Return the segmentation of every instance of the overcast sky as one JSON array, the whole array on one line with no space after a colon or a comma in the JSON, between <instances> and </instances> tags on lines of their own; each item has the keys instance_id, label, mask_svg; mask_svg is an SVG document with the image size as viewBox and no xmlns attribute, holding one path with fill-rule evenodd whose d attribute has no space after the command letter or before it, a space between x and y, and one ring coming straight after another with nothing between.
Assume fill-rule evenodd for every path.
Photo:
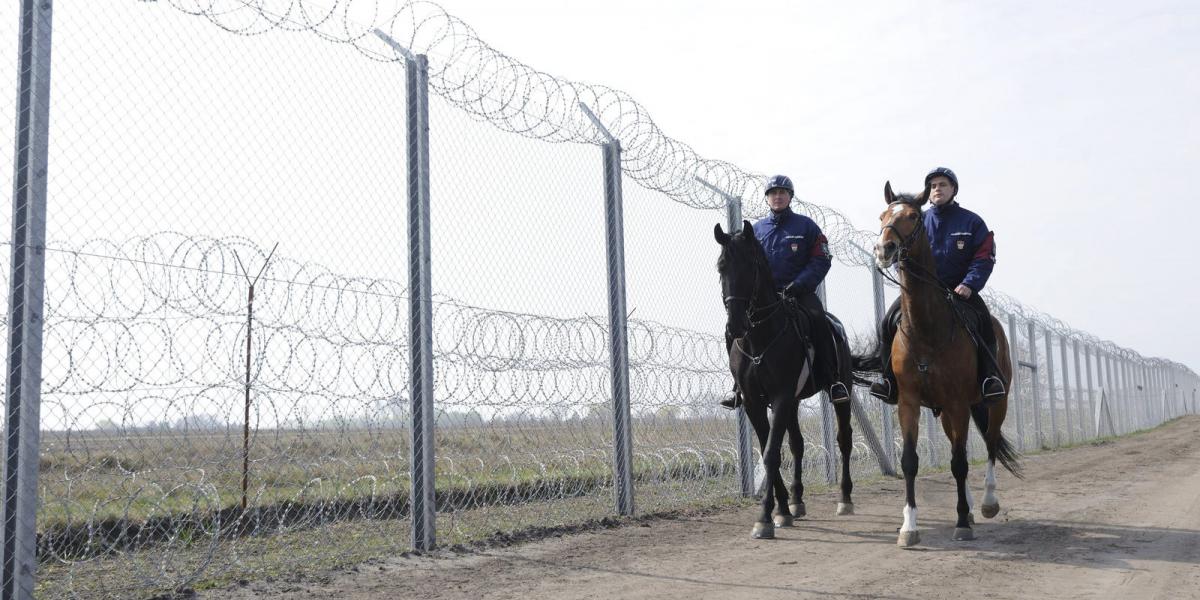
<instances>
[{"instance_id":1,"label":"overcast sky","mask_svg":"<svg viewBox=\"0 0 1200 600\"><path fill-rule=\"evenodd\" d=\"M1191 174L1200 163L1200 129L1194 112L1200 104L1200 4L1193 2L866 2L862 3L626 1L587 3L540 0L444 0L446 10L468 22L491 46L548 73L625 90L643 104L666 134L688 142L705 157L729 160L751 171L788 173L796 180L800 197L838 208L861 228L876 229L885 179L901 189L917 190L927 169L940 164L956 169L962 183L961 204L981 214L996 234L999 260L990 284L1072 325L1148 355L1168 357L1200 370L1200 326L1192 315L1198 289L1193 262L1196 235Z\"/></svg>"},{"instance_id":2,"label":"overcast sky","mask_svg":"<svg viewBox=\"0 0 1200 600\"><path fill-rule=\"evenodd\" d=\"M580 2L443 0L441 4L497 50L553 75L624 90L640 102L663 132L689 144L704 157L730 161L751 172L791 174L803 199L837 208L861 229L876 230L885 179L901 190L917 191L929 167L947 165L960 174L962 205L979 212L996 232L999 260L990 285L1075 326L1147 355L1171 358L1200 370L1200 326L1188 315L1198 288L1190 262L1197 228L1184 208L1192 194L1184 173L1200 162L1200 128L1192 114L1200 101L1200 4L1180 2L966 2L819 4L807 2ZM281 256L324 263L334 271L395 278L396 189L403 188L394 147L402 136L398 90L404 72L304 32L237 37L163 3L66 4L55 15L50 237L80 239L92 235L118 240L168 229L208 235L243 235L264 247L282 239ZM491 240L554 213L555 202L575 208L540 227L544 237L586 230L571 256L541 251L560 242L511 249L521 260L492 251L465 261L439 260L435 279L440 290L483 306L537 312L548 308L526 303L526 279L582 270L559 263L576 255L591 266L589 285L603 289L599 228L599 186L579 181L596 175L597 150L588 146L543 144L490 129L434 100L437 212L436 242L497 249L525 239ZM720 310L711 266L717 251L702 255L715 212L662 207L666 197L628 189L626 213L631 302L640 317L665 320L661 298L696 297L696 317L674 325L719 333ZM467 178L501 174L505 184L487 189L490 220L482 225L453 218L454 199L477 194ZM869 299L841 282L831 304L846 319L870 322ZM589 306L558 306L562 314L602 314L602 293L580 293ZM650 290L637 279L661 280L662 263L680 265L675 280ZM328 211L330 201L348 194L361 201L353 210ZM336 253L346 232L352 232L360 251ZM865 276L839 268L830 278L852 278L865 293ZM15 41L15 14L5 11L4 37ZM494 260L532 268L480 268L495 253ZM636 246L655 243L661 248L657 261ZM481 281L489 272L513 286ZM0 63L13 82L13 60Z\"/></svg>"}]
</instances>

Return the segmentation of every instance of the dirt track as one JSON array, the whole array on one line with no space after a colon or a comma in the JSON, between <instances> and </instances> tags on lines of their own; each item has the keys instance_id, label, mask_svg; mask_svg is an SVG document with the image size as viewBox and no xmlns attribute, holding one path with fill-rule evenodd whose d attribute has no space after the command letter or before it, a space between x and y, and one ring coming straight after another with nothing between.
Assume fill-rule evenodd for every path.
<instances>
[{"instance_id":1,"label":"dirt track","mask_svg":"<svg viewBox=\"0 0 1200 600\"><path fill-rule=\"evenodd\" d=\"M808 496L809 517L771 542L749 539L754 509L690 518L663 520L457 556L398 558L335 575L329 583L261 584L202 594L206 598L407 598L428 600L526 598L581 599L661 598L695 600L701 598L755 599L811 597L933 600L975 598L1200 598L1200 417L1190 417L1127 439L1025 458L1026 480L1020 482L1002 470L998 475L1001 512L993 521L976 516L976 541L951 542L954 511L953 481L948 472L923 476L918 483L922 544L907 551L894 546L901 519L903 482L899 480L857 486L855 493L857 516L835 517L833 492ZM974 468L970 477L976 500L982 497L982 469Z\"/></svg>"}]
</instances>

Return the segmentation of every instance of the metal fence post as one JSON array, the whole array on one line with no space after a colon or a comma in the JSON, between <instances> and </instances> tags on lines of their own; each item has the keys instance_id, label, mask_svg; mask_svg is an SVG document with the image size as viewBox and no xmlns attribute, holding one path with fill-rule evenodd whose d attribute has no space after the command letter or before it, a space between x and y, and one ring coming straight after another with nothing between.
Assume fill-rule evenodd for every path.
<instances>
[{"instance_id":1,"label":"metal fence post","mask_svg":"<svg viewBox=\"0 0 1200 600\"><path fill-rule=\"evenodd\" d=\"M1029 365L1031 365L1032 380L1031 406L1033 413L1036 446L1039 450L1045 447L1045 442L1041 425L1041 416L1039 386L1039 367L1037 357L1036 335L1035 324L1033 320L1027 321L1029 357Z\"/></svg>"},{"instance_id":2,"label":"metal fence post","mask_svg":"<svg viewBox=\"0 0 1200 600\"><path fill-rule=\"evenodd\" d=\"M1064 404L1064 422L1068 444L1073 444L1074 440L1073 423L1071 405L1071 391L1069 381L1069 372L1067 352L1067 344L1068 338L1065 336L1060 336L1059 342L1061 363L1060 361L1062 385L1062 389Z\"/></svg>"},{"instance_id":3,"label":"metal fence post","mask_svg":"<svg viewBox=\"0 0 1200 600\"><path fill-rule=\"evenodd\" d=\"M1106 350L1105 355L1105 377L1109 384L1108 389L1109 394L1107 407L1115 419L1114 426L1114 436L1124 432L1119 430L1120 425L1119 398L1120 394L1118 389L1119 385L1119 380L1117 376L1116 369L1117 362L1114 356L1110 352Z\"/></svg>"},{"instance_id":4,"label":"metal fence post","mask_svg":"<svg viewBox=\"0 0 1200 600\"><path fill-rule=\"evenodd\" d=\"M1060 446L1060 435L1058 425L1058 414L1055 389L1055 377L1053 343L1053 334L1048 327L1044 329L1044 341L1046 353L1047 382L1048 394L1048 402L1050 410L1050 421L1052 432L1051 440L1055 448Z\"/></svg>"},{"instance_id":5,"label":"metal fence post","mask_svg":"<svg viewBox=\"0 0 1200 600\"><path fill-rule=\"evenodd\" d=\"M1143 364L1138 370L1139 377L1142 382L1143 388L1143 397L1148 398L1152 385L1155 369L1150 365ZM1143 401L1143 405L1139 411L1139 415L1143 422L1143 426L1151 426L1156 423L1151 411L1150 403Z\"/></svg>"},{"instance_id":6,"label":"metal fence post","mask_svg":"<svg viewBox=\"0 0 1200 600\"><path fill-rule=\"evenodd\" d=\"M52 16L51 2L24 0L20 3L20 26L18 88L15 136L12 240L9 300L9 337L7 361L4 479L4 496L0 519L3 523L2 566L0 598L24 599L33 598L37 562L36 551L37 482L39 463L40 405L44 300L45 234L46 224Z\"/></svg>"},{"instance_id":7,"label":"metal fence post","mask_svg":"<svg viewBox=\"0 0 1200 600\"><path fill-rule=\"evenodd\" d=\"M1169 396L1171 391L1170 386L1170 380L1160 367L1159 371L1161 395L1161 413L1157 424L1163 423L1171 418L1169 402Z\"/></svg>"},{"instance_id":8,"label":"metal fence post","mask_svg":"<svg viewBox=\"0 0 1200 600\"><path fill-rule=\"evenodd\" d=\"M1119 416L1117 395L1115 388L1116 382L1113 371L1114 363L1112 355L1107 350L1104 352L1105 378L1108 392L1107 397L1108 406L1106 407L1110 413L1114 412L1118 412L1118 417L1117 422L1113 425L1120 425ZM1112 434L1117 435L1121 433L1114 426Z\"/></svg>"},{"instance_id":9,"label":"metal fence post","mask_svg":"<svg viewBox=\"0 0 1200 600\"><path fill-rule=\"evenodd\" d=\"M1101 409L1106 409L1111 415L1112 411L1113 392L1109 375L1109 365L1106 351L1096 348L1097 378L1101 391L1104 395Z\"/></svg>"},{"instance_id":10,"label":"metal fence post","mask_svg":"<svg viewBox=\"0 0 1200 600\"><path fill-rule=\"evenodd\" d=\"M1076 338L1072 340L1072 346L1075 386L1076 410L1079 417L1079 421L1080 433L1079 437L1080 441L1088 439L1088 431L1086 425L1086 420L1087 413L1084 400L1086 393L1082 384L1082 380L1080 356L1080 341Z\"/></svg>"},{"instance_id":11,"label":"metal fence post","mask_svg":"<svg viewBox=\"0 0 1200 600\"><path fill-rule=\"evenodd\" d=\"M1129 378L1128 367L1129 363L1127 358L1121 356L1117 358L1117 375L1119 379L1118 386L1123 390L1122 397L1122 413L1121 417L1125 426L1126 433L1134 430L1134 425L1133 421L1130 417L1133 402L1132 397L1133 388Z\"/></svg>"},{"instance_id":12,"label":"metal fence post","mask_svg":"<svg viewBox=\"0 0 1200 600\"><path fill-rule=\"evenodd\" d=\"M1126 420L1127 431L1136 431L1139 422L1134 419L1136 399L1134 385L1133 381L1129 376L1129 359L1122 357L1117 361L1117 377L1121 377L1121 388L1124 392L1124 420Z\"/></svg>"},{"instance_id":13,"label":"metal fence post","mask_svg":"<svg viewBox=\"0 0 1200 600\"><path fill-rule=\"evenodd\" d=\"M634 514L631 414L629 380L626 289L624 247L622 176L620 143L585 104L579 103L580 108L608 141L602 145L604 165L606 238L609 303L609 335L611 388L614 422L614 447L613 464L616 512L623 517Z\"/></svg>"},{"instance_id":14,"label":"metal fence post","mask_svg":"<svg viewBox=\"0 0 1200 600\"><path fill-rule=\"evenodd\" d=\"M1090 423L1095 414L1095 392L1093 384L1093 376L1092 367L1093 357L1090 349L1090 345L1085 343L1083 346L1083 359L1086 378L1088 405L1088 423ZM1092 428L1088 430L1089 436L1085 433L1085 437L1098 437L1099 433Z\"/></svg>"},{"instance_id":15,"label":"metal fence post","mask_svg":"<svg viewBox=\"0 0 1200 600\"><path fill-rule=\"evenodd\" d=\"M1108 377L1105 377L1106 367L1103 350L1096 346L1092 346L1092 361L1096 363L1096 408L1094 408L1093 413L1099 414L1100 410L1106 409L1110 413L1112 413L1111 401L1112 389L1110 388ZM1100 437L1100 431L1098 426L1096 429L1096 437Z\"/></svg>"},{"instance_id":16,"label":"metal fence post","mask_svg":"<svg viewBox=\"0 0 1200 600\"><path fill-rule=\"evenodd\" d=\"M407 109L407 129L409 282L411 442L410 446L412 545L415 550L430 550L436 546L436 489L434 436L435 432L434 375L432 338L433 332L431 268L431 222L428 103L428 61L426 55L415 55L377 29L375 33L405 58Z\"/></svg>"},{"instance_id":17,"label":"metal fence post","mask_svg":"<svg viewBox=\"0 0 1200 600\"><path fill-rule=\"evenodd\" d=\"M894 475L896 462L895 451L895 438L893 421L894 415L892 407L882 402L878 402L881 418L881 428L883 452L889 468L884 473ZM877 269L871 268L873 292L873 301L875 313L875 322L877 330L882 324L886 311L885 305L884 282L882 275Z\"/></svg>"},{"instance_id":18,"label":"metal fence post","mask_svg":"<svg viewBox=\"0 0 1200 600\"><path fill-rule=\"evenodd\" d=\"M745 412L744 406L739 405L736 409L736 425L737 461L740 492L743 497L749 497L756 494L754 473L756 464L754 447L755 433ZM700 182L706 185L722 196L725 200L726 214L726 229L732 235L741 230L743 222L740 198L725 193L701 180Z\"/></svg>"},{"instance_id":19,"label":"metal fence post","mask_svg":"<svg viewBox=\"0 0 1200 600\"><path fill-rule=\"evenodd\" d=\"M736 424L737 469L740 493L744 498L756 495L755 482L755 466L758 462L755 457L754 445L756 440L756 435L743 407L739 405L735 410ZM736 234L742 229L743 221L741 206L741 199L726 192L697 176L696 181L720 197L724 199L726 230L730 235Z\"/></svg>"},{"instance_id":20,"label":"metal fence post","mask_svg":"<svg viewBox=\"0 0 1200 600\"><path fill-rule=\"evenodd\" d=\"M837 482L837 462L836 458L837 450L833 426L833 416L827 391L821 391L817 396L820 407L822 439L825 450L825 475L826 483L832 484ZM828 306L826 287L823 282L817 287L816 292L823 306Z\"/></svg>"},{"instance_id":21,"label":"metal fence post","mask_svg":"<svg viewBox=\"0 0 1200 600\"><path fill-rule=\"evenodd\" d=\"M616 478L616 508L619 515L626 516L634 514L631 413L629 379L627 319L625 275L621 155L620 141L614 139L604 146L607 264L609 287L609 325L611 357L612 390L614 410L614 474Z\"/></svg>"},{"instance_id":22,"label":"metal fence post","mask_svg":"<svg viewBox=\"0 0 1200 600\"><path fill-rule=\"evenodd\" d=\"M1017 431L1017 445L1019 450L1024 451L1026 447L1025 442L1025 427L1024 412L1022 408L1022 382L1019 339L1020 335L1015 314L1008 313L1008 331L1010 338L1010 358L1012 365L1012 410L1016 413Z\"/></svg>"}]
</instances>

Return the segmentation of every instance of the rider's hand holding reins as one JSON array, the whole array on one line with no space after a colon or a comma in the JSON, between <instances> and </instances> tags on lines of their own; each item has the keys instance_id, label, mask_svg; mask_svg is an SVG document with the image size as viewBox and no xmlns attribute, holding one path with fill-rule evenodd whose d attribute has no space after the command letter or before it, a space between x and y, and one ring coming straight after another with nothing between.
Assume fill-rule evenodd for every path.
<instances>
[{"instance_id":1,"label":"rider's hand holding reins","mask_svg":"<svg viewBox=\"0 0 1200 600\"><path fill-rule=\"evenodd\" d=\"M969 287L963 284L959 284L953 291L964 299L968 299L973 295L973 290Z\"/></svg>"}]
</instances>

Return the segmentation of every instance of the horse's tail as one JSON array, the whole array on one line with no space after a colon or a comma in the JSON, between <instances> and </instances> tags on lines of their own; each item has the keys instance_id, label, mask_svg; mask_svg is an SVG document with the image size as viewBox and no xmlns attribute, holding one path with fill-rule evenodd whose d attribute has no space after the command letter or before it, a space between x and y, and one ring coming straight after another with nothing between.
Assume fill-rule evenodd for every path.
<instances>
[{"instance_id":1,"label":"horse's tail","mask_svg":"<svg viewBox=\"0 0 1200 600\"><path fill-rule=\"evenodd\" d=\"M881 341L877 335L875 341L863 355L851 353L851 368L855 385L870 386L882 371L882 362L879 356Z\"/></svg>"},{"instance_id":2,"label":"horse's tail","mask_svg":"<svg viewBox=\"0 0 1200 600\"><path fill-rule=\"evenodd\" d=\"M1019 461L1020 455L1003 433L999 433L995 449L995 455L988 458L998 460L1006 470L1019 479L1024 479L1023 468ZM986 440L989 427L989 413L988 408L983 402L972 405L971 409L972 417L980 433Z\"/></svg>"}]
</instances>

